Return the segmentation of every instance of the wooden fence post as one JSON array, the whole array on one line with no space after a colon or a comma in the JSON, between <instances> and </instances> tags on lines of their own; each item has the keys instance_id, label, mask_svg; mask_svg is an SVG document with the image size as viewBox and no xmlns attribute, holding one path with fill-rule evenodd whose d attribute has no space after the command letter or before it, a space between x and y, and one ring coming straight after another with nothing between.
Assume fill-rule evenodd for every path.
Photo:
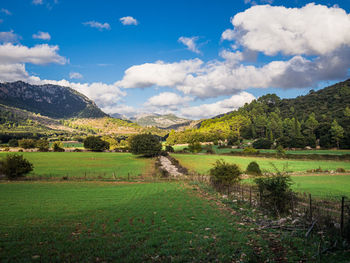
<instances>
[{"instance_id":1,"label":"wooden fence post","mask_svg":"<svg viewBox=\"0 0 350 263\"><path fill-rule=\"evenodd\" d=\"M341 215L340 226L340 230L341 236L343 236L344 220L344 208L345 198L343 195L341 202Z\"/></svg>"},{"instance_id":2,"label":"wooden fence post","mask_svg":"<svg viewBox=\"0 0 350 263\"><path fill-rule=\"evenodd\" d=\"M310 193L309 195L309 202L310 216L310 220L312 223L312 217L313 219L312 214L312 198Z\"/></svg>"}]
</instances>

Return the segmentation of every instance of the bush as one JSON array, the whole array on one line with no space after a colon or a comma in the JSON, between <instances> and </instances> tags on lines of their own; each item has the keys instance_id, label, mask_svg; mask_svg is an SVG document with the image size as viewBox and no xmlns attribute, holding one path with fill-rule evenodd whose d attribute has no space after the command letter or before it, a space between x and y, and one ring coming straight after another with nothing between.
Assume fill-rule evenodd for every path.
<instances>
[{"instance_id":1,"label":"bush","mask_svg":"<svg viewBox=\"0 0 350 263\"><path fill-rule=\"evenodd\" d=\"M36 146L36 141L33 139L22 139L18 141L19 148L20 147L25 149L29 149L37 147Z\"/></svg>"},{"instance_id":2,"label":"bush","mask_svg":"<svg viewBox=\"0 0 350 263\"><path fill-rule=\"evenodd\" d=\"M207 144L204 148L204 149L206 152L206 153L210 154L214 154L215 152L212 145L210 143L208 146Z\"/></svg>"},{"instance_id":3,"label":"bush","mask_svg":"<svg viewBox=\"0 0 350 263\"><path fill-rule=\"evenodd\" d=\"M263 207L273 210L274 214L279 215L283 213L287 212L291 205L293 193L290 187L292 183L290 176L277 172L277 175L269 175L265 177L258 177L253 181L257 184L260 196L260 200Z\"/></svg>"},{"instance_id":4,"label":"bush","mask_svg":"<svg viewBox=\"0 0 350 263\"><path fill-rule=\"evenodd\" d=\"M110 145L109 143L101 139L100 137L96 136L88 136L84 141L84 148L96 152L100 152L106 150L108 150Z\"/></svg>"},{"instance_id":5,"label":"bush","mask_svg":"<svg viewBox=\"0 0 350 263\"><path fill-rule=\"evenodd\" d=\"M8 143L9 147L18 147L18 140L14 139L10 139Z\"/></svg>"},{"instance_id":6,"label":"bush","mask_svg":"<svg viewBox=\"0 0 350 263\"><path fill-rule=\"evenodd\" d=\"M129 143L130 149L132 153L138 155L142 155L146 157L150 157L157 156L161 153L162 147L161 143L159 142L158 138L151 134L141 134L131 137Z\"/></svg>"},{"instance_id":7,"label":"bush","mask_svg":"<svg viewBox=\"0 0 350 263\"><path fill-rule=\"evenodd\" d=\"M276 153L277 157L284 157L286 153L284 149L280 144L276 149Z\"/></svg>"},{"instance_id":8,"label":"bush","mask_svg":"<svg viewBox=\"0 0 350 263\"><path fill-rule=\"evenodd\" d=\"M48 141L44 139L41 139L36 142L36 146L39 150L41 152L47 152L49 149L49 143Z\"/></svg>"},{"instance_id":9,"label":"bush","mask_svg":"<svg viewBox=\"0 0 350 263\"><path fill-rule=\"evenodd\" d=\"M0 161L0 169L1 173L7 176L7 178L11 180L23 176L33 170L33 164L32 164L21 155L13 154L8 154L4 159Z\"/></svg>"},{"instance_id":10,"label":"bush","mask_svg":"<svg viewBox=\"0 0 350 263\"><path fill-rule=\"evenodd\" d=\"M262 139L259 139L253 142L253 147L256 149L270 149L272 145L272 142L269 140L265 138L260 138Z\"/></svg>"},{"instance_id":11,"label":"bush","mask_svg":"<svg viewBox=\"0 0 350 263\"><path fill-rule=\"evenodd\" d=\"M194 143L190 143L188 146L188 150L193 153L198 153L202 151L202 147L200 143L198 142L192 142Z\"/></svg>"},{"instance_id":12,"label":"bush","mask_svg":"<svg viewBox=\"0 0 350 263\"><path fill-rule=\"evenodd\" d=\"M240 176L242 173L239 168L236 164L230 164L221 159L222 160L217 160L213 168L210 169L211 182L215 185L217 186L219 185L223 185L228 186L239 182L240 180Z\"/></svg>"},{"instance_id":13,"label":"bush","mask_svg":"<svg viewBox=\"0 0 350 263\"><path fill-rule=\"evenodd\" d=\"M56 152L63 152L65 151L63 147L62 143L58 142L55 142L53 145L53 151Z\"/></svg>"},{"instance_id":14,"label":"bush","mask_svg":"<svg viewBox=\"0 0 350 263\"><path fill-rule=\"evenodd\" d=\"M347 171L343 168L338 168L337 167L336 172L340 173L344 173Z\"/></svg>"},{"instance_id":15,"label":"bush","mask_svg":"<svg viewBox=\"0 0 350 263\"><path fill-rule=\"evenodd\" d=\"M167 152L174 152L174 148L172 146L168 145L166 145L165 150Z\"/></svg>"},{"instance_id":16,"label":"bush","mask_svg":"<svg viewBox=\"0 0 350 263\"><path fill-rule=\"evenodd\" d=\"M260 152L252 147L246 147L243 151L244 153L249 154L257 154Z\"/></svg>"},{"instance_id":17,"label":"bush","mask_svg":"<svg viewBox=\"0 0 350 263\"><path fill-rule=\"evenodd\" d=\"M246 173L252 175L258 176L262 175L262 173L259 166L257 162L253 161L252 162L251 161L247 167L246 172Z\"/></svg>"}]
</instances>

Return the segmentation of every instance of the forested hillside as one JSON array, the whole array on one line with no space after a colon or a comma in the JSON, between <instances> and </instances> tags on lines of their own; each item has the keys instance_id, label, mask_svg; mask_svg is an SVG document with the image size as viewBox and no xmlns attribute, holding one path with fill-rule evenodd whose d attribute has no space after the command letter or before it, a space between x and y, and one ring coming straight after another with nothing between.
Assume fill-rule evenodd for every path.
<instances>
[{"instance_id":1,"label":"forested hillside","mask_svg":"<svg viewBox=\"0 0 350 263\"><path fill-rule=\"evenodd\" d=\"M202 122L200 128L196 129L191 129L181 132L171 132L168 139L168 143L185 143L195 141L203 141L228 140L230 144L235 144L242 139L259 139L267 146L274 144L289 147L302 148L306 146L314 147L318 145L325 148L335 147L346 148L350 148L350 80L342 82L318 91L311 90L308 95L298 97L294 99L280 99L276 94L268 94L257 99L235 111Z\"/></svg>"}]
</instances>

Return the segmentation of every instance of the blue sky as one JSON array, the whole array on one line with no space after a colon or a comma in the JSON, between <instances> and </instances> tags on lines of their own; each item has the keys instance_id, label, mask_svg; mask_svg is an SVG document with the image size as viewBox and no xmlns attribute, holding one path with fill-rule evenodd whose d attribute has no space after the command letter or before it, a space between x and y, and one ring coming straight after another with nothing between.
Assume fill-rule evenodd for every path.
<instances>
[{"instance_id":1,"label":"blue sky","mask_svg":"<svg viewBox=\"0 0 350 263\"><path fill-rule=\"evenodd\" d=\"M282 97L294 97L307 93L310 88L317 89L348 78L350 35L350 1L315 1L313 5L306 1L240 0L203 1L198 0L176 1L111 1L25 0L1 0L0 8L0 81L14 81L20 79L36 84L50 83L71 86L91 98L108 113L136 114L142 112L174 113L181 116L195 119L214 116L234 109L264 94L273 92Z\"/></svg>"}]
</instances>

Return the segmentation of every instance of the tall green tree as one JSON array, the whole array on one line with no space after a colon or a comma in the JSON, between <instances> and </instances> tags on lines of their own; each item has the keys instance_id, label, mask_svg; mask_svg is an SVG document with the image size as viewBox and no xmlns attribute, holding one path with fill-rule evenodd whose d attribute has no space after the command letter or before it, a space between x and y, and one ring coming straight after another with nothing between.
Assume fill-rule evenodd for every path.
<instances>
[{"instance_id":1,"label":"tall green tree","mask_svg":"<svg viewBox=\"0 0 350 263\"><path fill-rule=\"evenodd\" d=\"M340 140L344 137L344 129L340 126L336 120L335 119L332 123L331 129L331 133L333 140L335 140L337 144L337 148L339 149L339 144Z\"/></svg>"}]
</instances>

